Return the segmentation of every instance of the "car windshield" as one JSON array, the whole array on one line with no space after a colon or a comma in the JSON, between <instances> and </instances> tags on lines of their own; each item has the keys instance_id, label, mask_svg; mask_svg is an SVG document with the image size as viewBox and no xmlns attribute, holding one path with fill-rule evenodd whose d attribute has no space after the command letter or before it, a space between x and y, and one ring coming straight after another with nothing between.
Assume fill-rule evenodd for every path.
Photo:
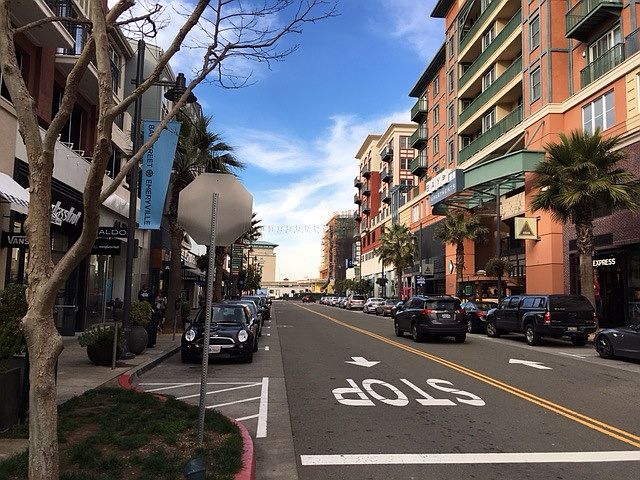
<instances>
[{"instance_id":1,"label":"car windshield","mask_svg":"<svg viewBox=\"0 0 640 480\"><path fill-rule=\"evenodd\" d=\"M453 300L427 300L424 307L425 309L438 310L455 310L460 308L460 302Z\"/></svg>"},{"instance_id":2,"label":"car windshield","mask_svg":"<svg viewBox=\"0 0 640 480\"><path fill-rule=\"evenodd\" d=\"M212 307L212 323L225 323L242 324L246 322L245 311L242 305L221 305ZM198 313L195 320L195 324L204 324L205 320L205 309L203 308Z\"/></svg>"},{"instance_id":3,"label":"car windshield","mask_svg":"<svg viewBox=\"0 0 640 480\"><path fill-rule=\"evenodd\" d=\"M383 300L384 299L378 298L370 298L369 301L372 302L379 302Z\"/></svg>"},{"instance_id":4,"label":"car windshield","mask_svg":"<svg viewBox=\"0 0 640 480\"><path fill-rule=\"evenodd\" d=\"M362 295L354 295L352 298L352 300L365 300L365 297Z\"/></svg>"},{"instance_id":5,"label":"car windshield","mask_svg":"<svg viewBox=\"0 0 640 480\"><path fill-rule=\"evenodd\" d=\"M257 305L262 305L261 299L258 297L243 297L243 299L249 300L253 301Z\"/></svg>"},{"instance_id":6,"label":"car windshield","mask_svg":"<svg viewBox=\"0 0 640 480\"><path fill-rule=\"evenodd\" d=\"M469 304L480 310L486 311L497 307L498 304L494 302L477 302Z\"/></svg>"}]
</instances>

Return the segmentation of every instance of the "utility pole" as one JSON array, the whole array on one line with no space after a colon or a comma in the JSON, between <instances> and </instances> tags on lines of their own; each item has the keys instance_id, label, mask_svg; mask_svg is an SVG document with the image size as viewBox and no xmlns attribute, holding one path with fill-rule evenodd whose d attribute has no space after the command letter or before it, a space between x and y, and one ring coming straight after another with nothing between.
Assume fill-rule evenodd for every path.
<instances>
[{"instance_id":1,"label":"utility pole","mask_svg":"<svg viewBox=\"0 0 640 480\"><path fill-rule=\"evenodd\" d=\"M496 240L495 249L496 259L500 259L501 255L501 248L500 241L501 243L500 232L501 219L500 204L500 186L498 183L495 188L496 206ZM501 300L502 293L501 290L502 288L500 275L498 275L497 280L497 298L498 304Z\"/></svg>"},{"instance_id":2,"label":"utility pole","mask_svg":"<svg viewBox=\"0 0 640 480\"><path fill-rule=\"evenodd\" d=\"M422 253L423 235L422 222L421 220L420 227L420 231L419 258L419 278L420 278L422 282L424 282L419 290L422 290L422 294L425 294L426 286L426 282L423 277L422 259L423 251Z\"/></svg>"}]
</instances>

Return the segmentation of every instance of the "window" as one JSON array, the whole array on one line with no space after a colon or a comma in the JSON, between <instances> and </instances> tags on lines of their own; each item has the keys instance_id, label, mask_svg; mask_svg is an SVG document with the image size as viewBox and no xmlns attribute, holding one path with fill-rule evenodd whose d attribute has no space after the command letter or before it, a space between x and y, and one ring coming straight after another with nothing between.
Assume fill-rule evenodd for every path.
<instances>
[{"instance_id":1,"label":"window","mask_svg":"<svg viewBox=\"0 0 640 480\"><path fill-rule=\"evenodd\" d=\"M483 75L482 80L482 91L485 91L495 80L495 65L491 65L493 66Z\"/></svg>"},{"instance_id":2,"label":"window","mask_svg":"<svg viewBox=\"0 0 640 480\"><path fill-rule=\"evenodd\" d=\"M495 117L495 108L493 108L493 109L483 116L482 123L482 132L484 133L490 129L494 126L496 122Z\"/></svg>"},{"instance_id":3,"label":"window","mask_svg":"<svg viewBox=\"0 0 640 480\"><path fill-rule=\"evenodd\" d=\"M461 148L465 148L467 146L471 143L473 139L471 136L468 135L464 135L460 137L461 144Z\"/></svg>"},{"instance_id":4,"label":"window","mask_svg":"<svg viewBox=\"0 0 640 480\"><path fill-rule=\"evenodd\" d=\"M112 86L114 94L118 95L120 88L120 72L121 62L120 55L111 47L109 47L109 53L111 69L112 81Z\"/></svg>"},{"instance_id":5,"label":"window","mask_svg":"<svg viewBox=\"0 0 640 480\"><path fill-rule=\"evenodd\" d=\"M540 29L539 16L537 16L531 20L529 27L530 35L530 50L534 49L540 45Z\"/></svg>"},{"instance_id":6,"label":"window","mask_svg":"<svg viewBox=\"0 0 640 480\"><path fill-rule=\"evenodd\" d=\"M83 133L83 110L76 104L73 108L70 116L67 122L60 132L60 142L66 144L74 150L81 150L81 141ZM63 90L56 85L54 87L53 102L52 117L59 111L59 106L63 96Z\"/></svg>"},{"instance_id":7,"label":"window","mask_svg":"<svg viewBox=\"0 0 640 480\"><path fill-rule=\"evenodd\" d=\"M409 137L407 136L400 136L399 139L400 148L403 149L405 149L410 148L409 143Z\"/></svg>"},{"instance_id":8,"label":"window","mask_svg":"<svg viewBox=\"0 0 640 480\"><path fill-rule=\"evenodd\" d=\"M402 170L409 170L409 165L411 160L408 158L401 158L400 161L400 166Z\"/></svg>"},{"instance_id":9,"label":"window","mask_svg":"<svg viewBox=\"0 0 640 480\"><path fill-rule=\"evenodd\" d=\"M119 173L122 159L124 155L113 145L111 158L109 160L106 170L106 175L113 178Z\"/></svg>"},{"instance_id":10,"label":"window","mask_svg":"<svg viewBox=\"0 0 640 480\"><path fill-rule=\"evenodd\" d=\"M451 69L448 73L448 89L449 93L452 93L454 90L454 71L452 70Z\"/></svg>"},{"instance_id":11,"label":"window","mask_svg":"<svg viewBox=\"0 0 640 480\"><path fill-rule=\"evenodd\" d=\"M447 43L447 47L448 53L449 58L453 57L454 53L454 37L452 34L448 39Z\"/></svg>"},{"instance_id":12,"label":"window","mask_svg":"<svg viewBox=\"0 0 640 480\"><path fill-rule=\"evenodd\" d=\"M481 12L482 12L487 9L490 4L491 4L493 0L482 0L481 3Z\"/></svg>"},{"instance_id":13,"label":"window","mask_svg":"<svg viewBox=\"0 0 640 480\"><path fill-rule=\"evenodd\" d=\"M420 206L418 205L414 205L412 208L412 222L416 222L419 221L420 217Z\"/></svg>"},{"instance_id":14,"label":"window","mask_svg":"<svg viewBox=\"0 0 640 480\"><path fill-rule=\"evenodd\" d=\"M439 153L439 134L435 134L433 137L432 141L433 143L432 147L433 153L434 155Z\"/></svg>"},{"instance_id":15,"label":"window","mask_svg":"<svg viewBox=\"0 0 640 480\"><path fill-rule=\"evenodd\" d=\"M435 77L433 81L433 95L434 97L439 94L439 77Z\"/></svg>"},{"instance_id":16,"label":"window","mask_svg":"<svg viewBox=\"0 0 640 480\"><path fill-rule=\"evenodd\" d=\"M433 124L435 125L439 123L439 105L436 105L433 110L433 114L432 112L433 118Z\"/></svg>"},{"instance_id":17,"label":"window","mask_svg":"<svg viewBox=\"0 0 640 480\"><path fill-rule=\"evenodd\" d=\"M512 297L509 302L509 304L508 308L510 309L514 309L518 308L518 305L520 301L520 298L518 297Z\"/></svg>"},{"instance_id":18,"label":"window","mask_svg":"<svg viewBox=\"0 0 640 480\"><path fill-rule=\"evenodd\" d=\"M454 126L454 119L455 115L454 104L450 104L447 108L448 126L450 128Z\"/></svg>"},{"instance_id":19,"label":"window","mask_svg":"<svg viewBox=\"0 0 640 480\"><path fill-rule=\"evenodd\" d=\"M494 24L483 34L482 41L482 49L483 51L487 49L490 44L492 43L495 38L496 34L495 33L495 24Z\"/></svg>"},{"instance_id":20,"label":"window","mask_svg":"<svg viewBox=\"0 0 640 480\"><path fill-rule=\"evenodd\" d=\"M596 129L605 130L609 128L615 124L614 91L612 90L602 96L596 99L592 102L584 106L582 110L583 114L583 127L586 132L591 133L595 132Z\"/></svg>"},{"instance_id":21,"label":"window","mask_svg":"<svg viewBox=\"0 0 640 480\"><path fill-rule=\"evenodd\" d=\"M541 77L540 66L532 72L530 77L531 87L531 100L532 102L540 98L541 94Z\"/></svg>"},{"instance_id":22,"label":"window","mask_svg":"<svg viewBox=\"0 0 640 480\"><path fill-rule=\"evenodd\" d=\"M454 143L453 139L448 141L447 146L447 164L450 165L454 163L455 158Z\"/></svg>"},{"instance_id":23,"label":"window","mask_svg":"<svg viewBox=\"0 0 640 480\"><path fill-rule=\"evenodd\" d=\"M591 63L611 49L617 44L622 42L621 29L619 25L613 29L606 33L588 47L588 62Z\"/></svg>"}]
</instances>

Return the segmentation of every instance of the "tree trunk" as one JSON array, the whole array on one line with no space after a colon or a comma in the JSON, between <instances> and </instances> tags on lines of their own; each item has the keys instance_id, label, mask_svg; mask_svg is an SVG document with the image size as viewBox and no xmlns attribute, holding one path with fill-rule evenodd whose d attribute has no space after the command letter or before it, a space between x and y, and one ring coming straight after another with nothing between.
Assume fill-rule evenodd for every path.
<instances>
[{"instance_id":1,"label":"tree trunk","mask_svg":"<svg viewBox=\"0 0 640 480\"><path fill-rule=\"evenodd\" d=\"M464 244L461 242L456 244L456 296L461 296L461 288L463 280L464 264Z\"/></svg>"},{"instance_id":2,"label":"tree trunk","mask_svg":"<svg viewBox=\"0 0 640 480\"><path fill-rule=\"evenodd\" d=\"M167 300L166 317L171 325L172 325L178 310L174 307L180 293L181 281L181 258L183 231L178 222L179 194L184 187L179 178L175 178L171 190L171 195L168 213L168 217L171 240L171 255L168 286L166 294Z\"/></svg>"},{"instance_id":3,"label":"tree trunk","mask_svg":"<svg viewBox=\"0 0 640 480\"><path fill-rule=\"evenodd\" d=\"M215 273L213 293L213 301L218 302L222 301L223 295L222 288L223 268L224 264L224 260L226 256L226 247L217 246L215 249Z\"/></svg>"},{"instance_id":4,"label":"tree trunk","mask_svg":"<svg viewBox=\"0 0 640 480\"><path fill-rule=\"evenodd\" d=\"M29 379L31 387L29 394L29 464L28 475L30 480L48 480L57 479L59 475L57 417L57 396L55 378L55 371L57 359L63 349L63 342L55 327L53 320L53 307L48 307L46 312L29 312L24 319L24 329L29 355L30 364Z\"/></svg>"},{"instance_id":5,"label":"tree trunk","mask_svg":"<svg viewBox=\"0 0 640 480\"><path fill-rule=\"evenodd\" d=\"M577 216L575 223L577 250L579 257L580 289L580 293L588 299L595 309L596 305L594 283L593 260L592 260L594 248L593 235L593 222L590 214L582 212Z\"/></svg>"},{"instance_id":6,"label":"tree trunk","mask_svg":"<svg viewBox=\"0 0 640 480\"><path fill-rule=\"evenodd\" d=\"M396 298L400 298L399 299L403 298L402 293L402 286L403 288L402 281L402 271L399 269L397 267L395 271L396 275Z\"/></svg>"}]
</instances>

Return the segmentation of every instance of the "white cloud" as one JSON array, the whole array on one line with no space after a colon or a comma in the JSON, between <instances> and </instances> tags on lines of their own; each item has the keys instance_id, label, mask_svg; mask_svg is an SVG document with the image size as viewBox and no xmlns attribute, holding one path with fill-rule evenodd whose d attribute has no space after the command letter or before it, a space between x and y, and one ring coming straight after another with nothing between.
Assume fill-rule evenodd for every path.
<instances>
[{"instance_id":1,"label":"white cloud","mask_svg":"<svg viewBox=\"0 0 640 480\"><path fill-rule=\"evenodd\" d=\"M330 119L330 126L310 142L276 133L244 129L232 129L234 136L240 134L243 141L238 153L242 160L254 167L276 176L284 172L296 174L296 180L285 183L272 182L273 187L261 192L254 192L254 209L265 226L273 226L264 232L263 239L280 245L277 249L277 278L301 279L307 277L317 279L320 259L322 228L334 211L353 211L353 183L358 167L355 154L369 133L382 133L393 122L405 122L408 115L406 111L398 111L374 118L364 119L349 115L336 115ZM289 226L285 233L283 226Z\"/></svg>"}]
</instances>

